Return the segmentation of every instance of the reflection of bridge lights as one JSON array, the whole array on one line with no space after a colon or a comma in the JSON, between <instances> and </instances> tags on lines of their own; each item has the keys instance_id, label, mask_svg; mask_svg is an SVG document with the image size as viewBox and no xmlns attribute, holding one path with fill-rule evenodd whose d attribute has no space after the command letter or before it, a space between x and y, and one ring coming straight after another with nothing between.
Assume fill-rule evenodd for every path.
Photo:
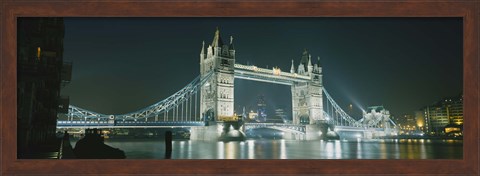
<instances>
[{"instance_id":1,"label":"reflection of bridge lights","mask_svg":"<svg viewBox=\"0 0 480 176\"><path fill-rule=\"evenodd\" d=\"M285 141L286 140L282 139L279 141L281 142L280 147L280 159L287 159L286 150L286 146Z\"/></svg>"}]
</instances>

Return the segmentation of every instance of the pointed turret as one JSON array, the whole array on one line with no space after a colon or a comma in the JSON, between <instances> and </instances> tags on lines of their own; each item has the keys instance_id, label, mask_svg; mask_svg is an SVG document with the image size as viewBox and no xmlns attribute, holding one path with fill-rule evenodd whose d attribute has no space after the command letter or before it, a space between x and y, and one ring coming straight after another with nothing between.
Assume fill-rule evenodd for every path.
<instances>
[{"instance_id":1,"label":"pointed turret","mask_svg":"<svg viewBox=\"0 0 480 176\"><path fill-rule=\"evenodd\" d=\"M229 50L234 50L233 40L233 36L230 36L230 41Z\"/></svg>"},{"instance_id":2,"label":"pointed turret","mask_svg":"<svg viewBox=\"0 0 480 176\"><path fill-rule=\"evenodd\" d=\"M295 73L294 60L292 60L291 68L290 73Z\"/></svg>"},{"instance_id":3,"label":"pointed turret","mask_svg":"<svg viewBox=\"0 0 480 176\"><path fill-rule=\"evenodd\" d=\"M315 65L316 67L316 72L319 73L323 72L322 71L322 68L320 64L320 58L318 55L317 62Z\"/></svg>"},{"instance_id":4,"label":"pointed turret","mask_svg":"<svg viewBox=\"0 0 480 176\"><path fill-rule=\"evenodd\" d=\"M305 68L303 64L301 63L300 62L298 69L298 74L303 75L305 74Z\"/></svg>"},{"instance_id":5,"label":"pointed turret","mask_svg":"<svg viewBox=\"0 0 480 176\"><path fill-rule=\"evenodd\" d=\"M202 46L201 53L199 54L204 55L205 54L204 49L205 51L205 41L202 41Z\"/></svg>"},{"instance_id":6,"label":"pointed turret","mask_svg":"<svg viewBox=\"0 0 480 176\"><path fill-rule=\"evenodd\" d=\"M309 54L308 61L308 66L312 66L311 59L311 54Z\"/></svg>"},{"instance_id":7,"label":"pointed turret","mask_svg":"<svg viewBox=\"0 0 480 176\"><path fill-rule=\"evenodd\" d=\"M309 60L308 55L309 55L307 50L305 48L304 51L303 51L301 59L299 65L302 64L303 68L304 66L303 70L308 70L307 65L308 67L308 58Z\"/></svg>"},{"instance_id":8,"label":"pointed turret","mask_svg":"<svg viewBox=\"0 0 480 176\"><path fill-rule=\"evenodd\" d=\"M233 42L233 38L234 40L233 36L230 36L230 43L228 47L229 52L230 56L235 57L235 50Z\"/></svg>"},{"instance_id":9,"label":"pointed turret","mask_svg":"<svg viewBox=\"0 0 480 176\"><path fill-rule=\"evenodd\" d=\"M200 73L203 73L204 71L203 63L206 58L205 51L205 43L206 42L202 41L202 47L200 55Z\"/></svg>"},{"instance_id":10,"label":"pointed turret","mask_svg":"<svg viewBox=\"0 0 480 176\"><path fill-rule=\"evenodd\" d=\"M309 73L311 73L313 70L313 66L311 62L311 56L309 53L308 62L307 68Z\"/></svg>"},{"instance_id":11,"label":"pointed turret","mask_svg":"<svg viewBox=\"0 0 480 176\"><path fill-rule=\"evenodd\" d=\"M219 28L217 27L214 37L214 38L211 45L213 48L217 47L221 47L223 46L223 42L221 38Z\"/></svg>"}]
</instances>

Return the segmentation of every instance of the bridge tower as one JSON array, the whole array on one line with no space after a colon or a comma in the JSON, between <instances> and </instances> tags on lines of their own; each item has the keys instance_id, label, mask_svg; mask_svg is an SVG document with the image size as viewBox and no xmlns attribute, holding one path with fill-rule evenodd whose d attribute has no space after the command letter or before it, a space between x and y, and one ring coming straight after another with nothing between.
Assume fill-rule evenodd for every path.
<instances>
[{"instance_id":1,"label":"bridge tower","mask_svg":"<svg viewBox=\"0 0 480 176\"><path fill-rule=\"evenodd\" d=\"M207 121L227 121L234 118L234 75L235 53L233 42L233 37L230 37L230 43L225 45L222 39L219 30L217 27L212 43L205 48L205 42L203 42L200 57L200 73L202 77L213 70L213 75L201 89L200 98L200 114L202 118Z\"/></svg>"},{"instance_id":2,"label":"bridge tower","mask_svg":"<svg viewBox=\"0 0 480 176\"><path fill-rule=\"evenodd\" d=\"M322 80L322 69L319 62L320 62L318 57L316 64L312 65L312 60L310 55L307 50L304 50L296 74L301 75L310 76L310 81L305 83L299 82L294 83L291 87L292 97L292 116L293 124L318 124L324 121L323 113ZM291 73L295 73L295 69L293 60L292 59Z\"/></svg>"}]
</instances>

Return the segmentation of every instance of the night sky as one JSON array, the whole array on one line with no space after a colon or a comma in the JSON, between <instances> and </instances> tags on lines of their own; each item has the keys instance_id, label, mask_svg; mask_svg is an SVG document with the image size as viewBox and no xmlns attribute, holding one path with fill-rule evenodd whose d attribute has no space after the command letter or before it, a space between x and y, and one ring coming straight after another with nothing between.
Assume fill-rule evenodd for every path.
<instances>
[{"instance_id":1,"label":"night sky","mask_svg":"<svg viewBox=\"0 0 480 176\"><path fill-rule=\"evenodd\" d=\"M72 82L63 89L61 94L70 96L70 104L104 114L121 114L137 110L162 100L182 88L199 75L199 55L203 40L209 45L212 41L217 25L226 44L233 35L236 52L236 62L242 64L253 64L262 68L277 66L288 72L293 58L297 67L303 50L307 49L315 60L319 55L323 73L324 85L338 104L346 110L349 104L353 104L355 117L359 118L360 108L366 109L368 106L383 105L394 115L410 114L445 97L459 95L462 91L463 75L462 57L462 18L65 18L64 60L73 62ZM291 96L290 87L237 79L235 79L235 106L238 113L244 105L248 108L256 104L258 95L264 95L270 112L275 107L285 108L291 115Z\"/></svg>"}]
</instances>

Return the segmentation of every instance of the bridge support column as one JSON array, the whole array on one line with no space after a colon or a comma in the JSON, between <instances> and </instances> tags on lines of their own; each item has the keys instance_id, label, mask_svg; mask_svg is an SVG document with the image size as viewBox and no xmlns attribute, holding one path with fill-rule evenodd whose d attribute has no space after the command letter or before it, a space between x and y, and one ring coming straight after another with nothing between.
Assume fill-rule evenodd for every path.
<instances>
[{"instance_id":1,"label":"bridge support column","mask_svg":"<svg viewBox=\"0 0 480 176\"><path fill-rule=\"evenodd\" d=\"M202 44L202 49L200 55L200 75L203 77L213 71L212 77L201 87L200 98L200 113L203 118L209 117L208 121L219 121L230 120L234 118L234 76L235 54L235 50L233 44L233 39L232 37L229 44L224 44L221 38L219 30L217 28L212 44L205 49L205 43Z\"/></svg>"},{"instance_id":2,"label":"bridge support column","mask_svg":"<svg viewBox=\"0 0 480 176\"><path fill-rule=\"evenodd\" d=\"M191 132L190 139L193 140L215 141L219 140L224 141L241 141L245 140L245 136L244 130L243 123L239 122L214 122L209 125L210 126L195 127L191 127Z\"/></svg>"},{"instance_id":3,"label":"bridge support column","mask_svg":"<svg viewBox=\"0 0 480 176\"><path fill-rule=\"evenodd\" d=\"M300 63L297 70L297 74L310 77L310 80L306 82L294 82L291 87L292 99L292 118L293 124L314 124L318 121L324 120L323 113L323 98L322 89L323 85L322 80L322 72L320 64L318 59L316 64L312 65L311 59L311 55L305 50L302 55ZM292 61L291 73L295 72L294 66Z\"/></svg>"},{"instance_id":4,"label":"bridge support column","mask_svg":"<svg viewBox=\"0 0 480 176\"><path fill-rule=\"evenodd\" d=\"M311 124L310 125L306 125L306 140L318 140L322 139L322 138L328 131L328 125L326 129L323 124Z\"/></svg>"},{"instance_id":5,"label":"bridge support column","mask_svg":"<svg viewBox=\"0 0 480 176\"><path fill-rule=\"evenodd\" d=\"M374 132L368 130L364 131L364 133L363 138L366 139L372 139L373 137L373 133Z\"/></svg>"},{"instance_id":6,"label":"bridge support column","mask_svg":"<svg viewBox=\"0 0 480 176\"><path fill-rule=\"evenodd\" d=\"M317 140L324 139L322 140L333 139L339 139L339 135L335 132L333 126L325 122L319 122L315 124L306 125L306 140Z\"/></svg>"},{"instance_id":7,"label":"bridge support column","mask_svg":"<svg viewBox=\"0 0 480 176\"><path fill-rule=\"evenodd\" d=\"M191 127L191 131L190 140L194 140L213 141L217 141L220 136L221 132L216 124L214 124L207 126Z\"/></svg>"},{"instance_id":8,"label":"bridge support column","mask_svg":"<svg viewBox=\"0 0 480 176\"><path fill-rule=\"evenodd\" d=\"M283 139L290 140L305 140L306 138L306 134L302 133L286 132L284 132Z\"/></svg>"}]
</instances>

